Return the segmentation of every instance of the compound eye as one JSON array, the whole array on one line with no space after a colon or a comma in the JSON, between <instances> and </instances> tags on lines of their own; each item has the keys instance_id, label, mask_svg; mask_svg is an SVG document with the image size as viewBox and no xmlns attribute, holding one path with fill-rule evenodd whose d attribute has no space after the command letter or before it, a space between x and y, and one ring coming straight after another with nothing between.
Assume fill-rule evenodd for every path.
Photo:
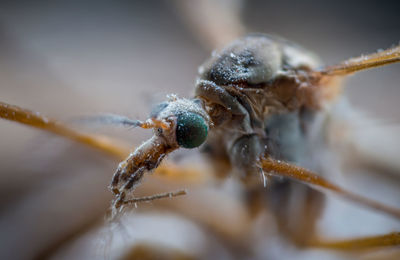
<instances>
[{"instance_id":1,"label":"compound eye","mask_svg":"<svg viewBox=\"0 0 400 260\"><path fill-rule=\"evenodd\" d=\"M178 143L181 147L188 148L194 148L200 146L206 139L208 132L208 127L203 117L195 113L190 112L186 113L182 113L177 116L176 139Z\"/></svg>"}]
</instances>

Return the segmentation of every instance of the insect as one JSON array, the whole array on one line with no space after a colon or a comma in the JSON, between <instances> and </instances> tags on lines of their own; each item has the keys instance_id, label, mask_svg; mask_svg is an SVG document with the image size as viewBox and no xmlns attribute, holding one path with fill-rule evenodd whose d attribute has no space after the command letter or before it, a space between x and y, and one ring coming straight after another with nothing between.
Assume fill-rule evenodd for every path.
<instances>
[{"instance_id":1,"label":"insect","mask_svg":"<svg viewBox=\"0 0 400 260\"><path fill-rule=\"evenodd\" d=\"M156 107L147 122L129 122L133 126L150 127L155 129L153 137L144 143L124 161L120 164L112 179L111 188L116 197L114 205L115 209L132 202L125 197L140 181L145 172L155 169L166 155L179 148L196 148L204 143L204 149L215 161L227 161L230 166L236 170L240 177L249 187L254 186L254 178L260 170L272 175L291 177L309 184L319 185L339 193L348 198L399 217L400 211L355 195L326 182L317 175L302 168L298 168L287 163L297 163L319 172L324 171L323 162L310 164L308 159L315 157L314 153L319 151L311 148L324 143L324 133L315 131L323 131L327 118L330 104L336 100L340 91L340 85L336 83L337 78L357 71L380 66L400 61L400 46L367 56L350 60L336 66L319 69L316 59L308 52L295 44L274 36L255 34L237 40L218 52L200 68L200 75L196 85L195 99L188 99L172 96L165 102ZM283 190L285 185L291 185L279 179L272 181L270 191ZM293 237L300 236L304 241L304 235L292 234ZM121 123L128 122L121 119Z\"/></svg>"},{"instance_id":2,"label":"insect","mask_svg":"<svg viewBox=\"0 0 400 260\"><path fill-rule=\"evenodd\" d=\"M170 193L143 198L128 197L147 172L162 166L160 162L172 151L182 148L191 148L203 145L204 153L209 156L214 163L225 162L228 168L219 171L220 175L225 176L231 173L229 167L233 168L237 177L243 181L249 201L249 208L259 210L257 199L266 197L285 200L288 195L284 193L289 189L299 189L309 197L316 197L314 204L321 200L315 192L307 187L294 184L281 176L290 177L328 189L341 195L395 216L399 214L397 210L352 194L326 181L318 175L305 169L309 168L319 173L324 173L323 165L315 164L312 159L318 151L309 151L310 147L321 143L320 139L313 139L313 134L321 138L321 122L327 123L327 114L340 91L340 85L335 81L340 77L360 70L387 64L399 61L398 47L356 59L331 67L320 68L316 58L302 48L278 37L265 35L251 35L237 40L213 56L202 68L196 86L195 99L186 99L171 95L168 100L155 108L147 121L143 122L114 116L103 117L102 120L131 126L154 129L154 136L137 149L118 168L111 183L111 188L116 197L113 207L117 210L126 204L163 197L183 194L184 192ZM126 154L125 150L117 148L105 140L73 131L49 119L14 106L2 104L2 117L40 127L96 147L119 157ZM286 226L280 225L283 230L298 243L308 245L303 230L285 230ZM286 209L279 202L275 209L277 215L284 224L287 219ZM395 244L399 237L395 235L376 238L377 244L381 244L385 240ZM344 244L346 246L367 243L363 240ZM260 180L260 174L266 181L267 189ZM303 212L297 215L301 221ZM279 175L278 179L268 175Z\"/></svg>"},{"instance_id":3,"label":"insect","mask_svg":"<svg viewBox=\"0 0 400 260\"><path fill-rule=\"evenodd\" d=\"M97 118L98 120L138 127L154 129L154 135L134 151L119 166L111 181L111 188L116 197L113 207L116 210L127 204L169 196L181 195L185 192L171 193L143 198L127 198L146 172L157 168L166 155L179 148L194 148L204 144L202 149L216 161L227 161L247 186L249 191L258 192L284 193L287 185L292 185L284 180L271 178L268 189L259 190L260 186L258 175L261 169L263 177L274 176L288 177L335 192L349 199L400 218L400 211L356 195L330 183L318 175L293 163L314 169L318 172L323 171L320 165L307 165L307 158L314 157L315 150L309 148L322 141L323 133L317 132L315 140L311 133L317 124L317 131L322 131L321 122L325 123L330 103L334 102L340 92L340 87L334 79L361 70L380 66L400 61L400 46L373 54L350 60L335 66L318 69L318 64L311 54L295 44L274 36L259 34L254 34L237 40L216 54L200 68L200 75L196 85L195 99L180 98L172 94L168 100L160 104L152 111L148 120L144 122L115 116L105 116ZM36 126L99 148L113 154L119 154L118 150L102 140L88 135L82 135L39 115L33 115L28 111L2 103L1 108L1 117ZM295 233L301 231L285 230L299 242L304 241L304 234ZM283 199L287 194L275 194L273 199ZM220 172L223 176L229 172Z\"/></svg>"}]
</instances>

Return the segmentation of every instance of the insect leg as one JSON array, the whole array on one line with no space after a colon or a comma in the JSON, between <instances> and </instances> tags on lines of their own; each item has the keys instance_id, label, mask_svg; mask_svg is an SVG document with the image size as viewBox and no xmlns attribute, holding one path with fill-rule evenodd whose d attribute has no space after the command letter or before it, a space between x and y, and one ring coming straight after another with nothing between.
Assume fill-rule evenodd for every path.
<instances>
[{"instance_id":1,"label":"insect leg","mask_svg":"<svg viewBox=\"0 0 400 260\"><path fill-rule=\"evenodd\" d=\"M249 114L242 105L236 101L236 99L231 95L223 88L215 84L214 82L206 80L198 80L196 87L196 96L200 96L217 104L221 105L229 110L232 114L237 115L244 115Z\"/></svg>"},{"instance_id":2,"label":"insect leg","mask_svg":"<svg viewBox=\"0 0 400 260\"><path fill-rule=\"evenodd\" d=\"M174 192L170 192L162 193L144 197L134 198L126 200L126 192L130 190L136 184L140 181L143 176L146 169L142 167L129 177L128 181L124 184L118 192L117 197L114 203L114 208L117 209L121 207L123 205L136 204L134 203L146 202L169 197L170 198L188 194L187 193L187 191L183 189L184 190L179 190ZM113 188L113 192L115 193L114 190Z\"/></svg>"},{"instance_id":3,"label":"insect leg","mask_svg":"<svg viewBox=\"0 0 400 260\"><path fill-rule=\"evenodd\" d=\"M117 209L121 207L125 202L126 194L134 185L139 183L139 182L143 176L145 171L145 167L141 167L133 172L128 179L124 184L118 191L116 187L112 188L113 193L118 195L117 196L114 203L114 207Z\"/></svg>"},{"instance_id":4,"label":"insect leg","mask_svg":"<svg viewBox=\"0 0 400 260\"><path fill-rule=\"evenodd\" d=\"M110 186L113 193L116 194L116 199L114 203L114 208L117 209L122 205L127 193L133 189L136 184L138 184L143 177L144 173L156 169L165 156L177 148L178 147L172 147L167 143L163 137L155 135L154 136L141 145L122 162L120 164L113 178ZM125 182L121 185L120 185L121 181Z\"/></svg>"},{"instance_id":5,"label":"insect leg","mask_svg":"<svg viewBox=\"0 0 400 260\"><path fill-rule=\"evenodd\" d=\"M325 75L334 76L343 76L367 69L378 67L394 63L400 62L400 45L386 50L379 51L375 53L367 55L363 55L359 57L350 59L343 62L337 65L332 66L328 66L316 72L323 76Z\"/></svg>"},{"instance_id":6,"label":"insect leg","mask_svg":"<svg viewBox=\"0 0 400 260\"><path fill-rule=\"evenodd\" d=\"M111 184L110 187L111 191L116 195L120 194L119 193L119 189L117 187L119 183L120 179L121 173L118 168L118 170L114 173L114 174L112 178Z\"/></svg>"},{"instance_id":7,"label":"insect leg","mask_svg":"<svg viewBox=\"0 0 400 260\"><path fill-rule=\"evenodd\" d=\"M173 192L169 192L157 194L149 196L147 196L136 198L131 199L123 201L123 203L124 205L129 204L133 204L143 202L147 202L159 199L167 198L171 198L179 196L186 195L187 193L188 192L184 189Z\"/></svg>"},{"instance_id":8,"label":"insect leg","mask_svg":"<svg viewBox=\"0 0 400 260\"><path fill-rule=\"evenodd\" d=\"M213 103L218 104L222 106L230 112L233 116L244 117L243 122L241 126L245 132L249 133L253 133L253 130L251 126L250 117L249 113L243 105L238 102L236 98L223 88L217 85L213 82L206 80L198 80L196 87L195 94L197 97L201 97L206 100L212 101Z\"/></svg>"},{"instance_id":9,"label":"insect leg","mask_svg":"<svg viewBox=\"0 0 400 260\"><path fill-rule=\"evenodd\" d=\"M124 158L129 152L128 148L118 144L103 136L87 134L84 134L74 130L64 125L37 112L34 112L17 106L8 104L0 101L0 118L1 118L13 121L33 127L70 139L89 146L106 153L114 157L120 158Z\"/></svg>"},{"instance_id":10,"label":"insect leg","mask_svg":"<svg viewBox=\"0 0 400 260\"><path fill-rule=\"evenodd\" d=\"M144 168L146 167L142 167L138 169L132 174L131 174L127 181L121 188L122 191L127 191L131 189L140 181L143 176L146 169Z\"/></svg>"},{"instance_id":11,"label":"insect leg","mask_svg":"<svg viewBox=\"0 0 400 260\"><path fill-rule=\"evenodd\" d=\"M266 173L277 176L287 177L306 184L312 188L319 190L323 192L332 192L347 199L357 203L368 207L388 214L396 218L400 219L400 210L383 204L379 202L369 199L346 190L328 181L317 174L307 169L294 165L267 157L261 157L260 160L260 166Z\"/></svg>"},{"instance_id":12,"label":"insect leg","mask_svg":"<svg viewBox=\"0 0 400 260\"><path fill-rule=\"evenodd\" d=\"M318 240L312 241L309 245L310 247L314 247L327 249L340 250L347 250L345 251L355 250L370 249L380 247L387 247L400 245L400 232L391 233L382 235L363 237L353 239L343 240Z\"/></svg>"},{"instance_id":13,"label":"insect leg","mask_svg":"<svg viewBox=\"0 0 400 260\"><path fill-rule=\"evenodd\" d=\"M120 194L119 186L121 179L125 181L128 179L127 174L128 174L133 171L134 173L134 163L133 154L130 154L124 161L119 164L112 178L112 180L110 186L111 191L116 195Z\"/></svg>"}]
</instances>

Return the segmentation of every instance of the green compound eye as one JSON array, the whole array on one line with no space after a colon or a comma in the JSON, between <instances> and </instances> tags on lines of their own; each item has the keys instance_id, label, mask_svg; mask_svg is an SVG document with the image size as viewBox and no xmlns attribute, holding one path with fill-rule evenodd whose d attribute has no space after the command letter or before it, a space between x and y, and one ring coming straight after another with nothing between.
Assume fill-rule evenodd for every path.
<instances>
[{"instance_id":1,"label":"green compound eye","mask_svg":"<svg viewBox=\"0 0 400 260\"><path fill-rule=\"evenodd\" d=\"M185 148L194 148L200 146L205 140L207 136L208 131L208 127L203 117L195 113L187 112L189 113L183 113L178 115L177 118L176 139L179 145Z\"/></svg>"}]
</instances>

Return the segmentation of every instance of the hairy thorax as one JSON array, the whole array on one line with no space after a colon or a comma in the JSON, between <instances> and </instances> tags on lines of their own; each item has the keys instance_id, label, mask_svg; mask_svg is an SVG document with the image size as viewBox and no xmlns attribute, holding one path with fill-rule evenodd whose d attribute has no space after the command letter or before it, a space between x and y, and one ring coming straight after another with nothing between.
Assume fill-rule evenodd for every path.
<instances>
[{"instance_id":1,"label":"hairy thorax","mask_svg":"<svg viewBox=\"0 0 400 260\"><path fill-rule=\"evenodd\" d=\"M215 130L210 132L210 138L206 148L215 156L219 157L226 156L232 165L247 173L253 172L255 162L259 156L263 154L291 161L298 161L300 156L306 154L295 147L305 147L300 144L307 142L308 129L312 127L316 118L337 95L340 91L339 87L331 89L328 94L323 86L335 82L320 82L312 73L319 65L319 60L315 55L299 46L280 38L273 36L256 34L247 36L237 40L223 50L214 52L212 56L199 70L200 74L196 88L196 96L204 100Z\"/></svg>"}]
</instances>

